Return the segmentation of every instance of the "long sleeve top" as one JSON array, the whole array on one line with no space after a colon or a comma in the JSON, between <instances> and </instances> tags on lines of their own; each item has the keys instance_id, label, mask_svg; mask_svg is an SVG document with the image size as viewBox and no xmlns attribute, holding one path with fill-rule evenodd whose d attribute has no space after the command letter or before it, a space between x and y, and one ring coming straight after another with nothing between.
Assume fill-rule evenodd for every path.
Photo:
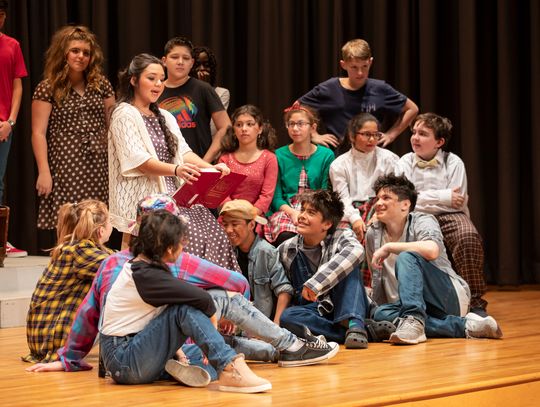
<instances>
[{"instance_id":1,"label":"long sleeve top","mask_svg":"<svg viewBox=\"0 0 540 407\"><path fill-rule=\"evenodd\" d=\"M97 334L100 316L109 292L125 263L133 257L129 251L125 250L114 254L105 259L97 273L90 290L77 311L71 330L64 346L58 350L58 355L66 371L88 370L93 367L82 359L90 352ZM250 295L249 283L242 274L224 269L196 256L184 252L174 264L169 265L173 276L189 283L205 289L220 287L228 291L239 292L249 299Z\"/></svg>"}]
</instances>

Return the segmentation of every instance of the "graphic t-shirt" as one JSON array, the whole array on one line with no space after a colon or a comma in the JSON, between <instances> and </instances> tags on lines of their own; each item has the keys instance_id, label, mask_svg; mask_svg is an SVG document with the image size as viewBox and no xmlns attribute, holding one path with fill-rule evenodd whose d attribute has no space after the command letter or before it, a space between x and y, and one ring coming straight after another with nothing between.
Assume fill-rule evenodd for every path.
<instances>
[{"instance_id":1,"label":"graphic t-shirt","mask_svg":"<svg viewBox=\"0 0 540 407\"><path fill-rule=\"evenodd\" d=\"M210 127L211 115L216 112L225 110L218 96L215 91L209 84L194 78L190 78L185 84L175 88L166 87L158 101L160 107L170 112L176 118L183 136L190 147L200 158L204 156L211 144L212 138Z\"/></svg>"}]
</instances>

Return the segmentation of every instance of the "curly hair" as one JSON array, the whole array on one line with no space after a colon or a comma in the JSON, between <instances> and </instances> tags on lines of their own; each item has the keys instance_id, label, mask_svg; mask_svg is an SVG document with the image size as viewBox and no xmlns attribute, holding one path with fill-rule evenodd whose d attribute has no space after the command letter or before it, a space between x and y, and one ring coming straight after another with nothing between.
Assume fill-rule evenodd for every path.
<instances>
[{"instance_id":1,"label":"curly hair","mask_svg":"<svg viewBox=\"0 0 540 407\"><path fill-rule=\"evenodd\" d=\"M135 88L131 81L133 77L137 84L143 71L151 64L157 64L161 66L165 69L163 62L158 58L149 54L144 53L135 56L127 67L119 73L118 77L117 100L117 107L121 102L132 103L135 93ZM161 128L165 136L168 151L173 157L177 154L178 144L177 138L170 130L166 124L165 118L162 114L157 103L150 103L149 109L157 116Z\"/></svg>"},{"instance_id":2,"label":"curly hair","mask_svg":"<svg viewBox=\"0 0 540 407\"><path fill-rule=\"evenodd\" d=\"M217 81L217 60L214 53L209 47L203 46L198 46L193 49L193 53L195 62L190 72L190 76L194 78L198 79L197 69L201 64L199 57L201 53L206 53L208 57L208 68L210 76L209 77L209 83L212 87L216 87Z\"/></svg>"},{"instance_id":3,"label":"curly hair","mask_svg":"<svg viewBox=\"0 0 540 407\"><path fill-rule=\"evenodd\" d=\"M52 90L53 98L56 104L61 105L69 94L72 86L69 77L69 68L67 64L67 60L68 48L71 41L82 41L87 42L90 46L90 60L88 66L84 72L87 88L99 91L100 84L105 78L102 71L103 55L101 48L97 41L96 37L86 26L64 26L53 35L50 45L46 52L45 58L44 79L47 80Z\"/></svg>"},{"instance_id":4,"label":"curly hair","mask_svg":"<svg viewBox=\"0 0 540 407\"><path fill-rule=\"evenodd\" d=\"M239 116L244 115L251 115L255 121L262 129L261 133L257 138L257 148L261 150L265 149L273 152L277 145L277 138L275 130L269 122L265 120L260 109L253 105L248 104L240 107L235 110L231 117L232 126L229 126L224 136L221 141L221 152L233 152L237 150L239 146L238 138L235 136L234 125Z\"/></svg>"},{"instance_id":5,"label":"curly hair","mask_svg":"<svg viewBox=\"0 0 540 407\"><path fill-rule=\"evenodd\" d=\"M344 205L338 193L337 192L324 189L317 190L309 190L302 193L297 197L302 206L305 204L309 204L316 210L321 213L324 221L329 221L332 223L332 227L328 230L328 234L332 234L336 230L339 223L344 215Z\"/></svg>"},{"instance_id":6,"label":"curly hair","mask_svg":"<svg viewBox=\"0 0 540 407\"><path fill-rule=\"evenodd\" d=\"M409 208L410 213L414 210L417 200L418 194L414 185L408 178L403 175L396 175L393 173L383 175L376 179L372 187L377 195L380 190L384 189L397 195L399 201L409 200L411 204Z\"/></svg>"}]
</instances>

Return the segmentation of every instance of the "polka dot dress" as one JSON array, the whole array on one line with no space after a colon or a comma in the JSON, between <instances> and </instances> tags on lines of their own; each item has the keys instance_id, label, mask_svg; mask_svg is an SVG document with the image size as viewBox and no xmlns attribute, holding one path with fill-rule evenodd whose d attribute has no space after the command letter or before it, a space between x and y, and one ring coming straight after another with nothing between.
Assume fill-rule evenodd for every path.
<instances>
[{"instance_id":1,"label":"polka dot dress","mask_svg":"<svg viewBox=\"0 0 540 407\"><path fill-rule=\"evenodd\" d=\"M99 90L87 88L82 96L72 90L61 106L57 105L52 96L52 90L47 81L40 82L36 88L32 100L40 100L52 104L52 110L49 118L47 132L47 145L48 161L53 181L52 193L47 197L40 198L37 225L39 229L55 229L57 222L57 214L60 206L65 203L72 202L78 202L84 199L97 199L108 204L108 179L107 138L103 100L114 95L112 85L105 79L100 82Z\"/></svg>"},{"instance_id":2,"label":"polka dot dress","mask_svg":"<svg viewBox=\"0 0 540 407\"><path fill-rule=\"evenodd\" d=\"M209 210L205 207L201 205L195 205L190 208L180 207L180 213L189 220L189 244L183 249L187 252L195 255L227 269L236 271L240 271L235 252L223 230ZM145 125L157 154L160 161L172 163L174 159L168 150L164 134L159 124L158 118L154 116L149 116L142 114ZM176 191L177 187L176 177L168 176L163 179L165 179L167 191L170 195Z\"/></svg>"}]
</instances>

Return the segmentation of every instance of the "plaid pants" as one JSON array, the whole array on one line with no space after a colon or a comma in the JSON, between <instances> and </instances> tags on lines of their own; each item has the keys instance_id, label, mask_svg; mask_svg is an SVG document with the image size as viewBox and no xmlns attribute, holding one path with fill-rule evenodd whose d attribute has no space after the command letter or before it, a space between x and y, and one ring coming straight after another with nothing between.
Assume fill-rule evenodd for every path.
<instances>
[{"instance_id":1,"label":"plaid pants","mask_svg":"<svg viewBox=\"0 0 540 407\"><path fill-rule=\"evenodd\" d=\"M482 297L486 290L486 284L483 273L484 263L484 251L481 237L470 219L464 213L448 213L436 215L438 221L443 235L445 245L451 258L455 270L469 285L471 292L471 308L487 308L487 302Z\"/></svg>"}]
</instances>

